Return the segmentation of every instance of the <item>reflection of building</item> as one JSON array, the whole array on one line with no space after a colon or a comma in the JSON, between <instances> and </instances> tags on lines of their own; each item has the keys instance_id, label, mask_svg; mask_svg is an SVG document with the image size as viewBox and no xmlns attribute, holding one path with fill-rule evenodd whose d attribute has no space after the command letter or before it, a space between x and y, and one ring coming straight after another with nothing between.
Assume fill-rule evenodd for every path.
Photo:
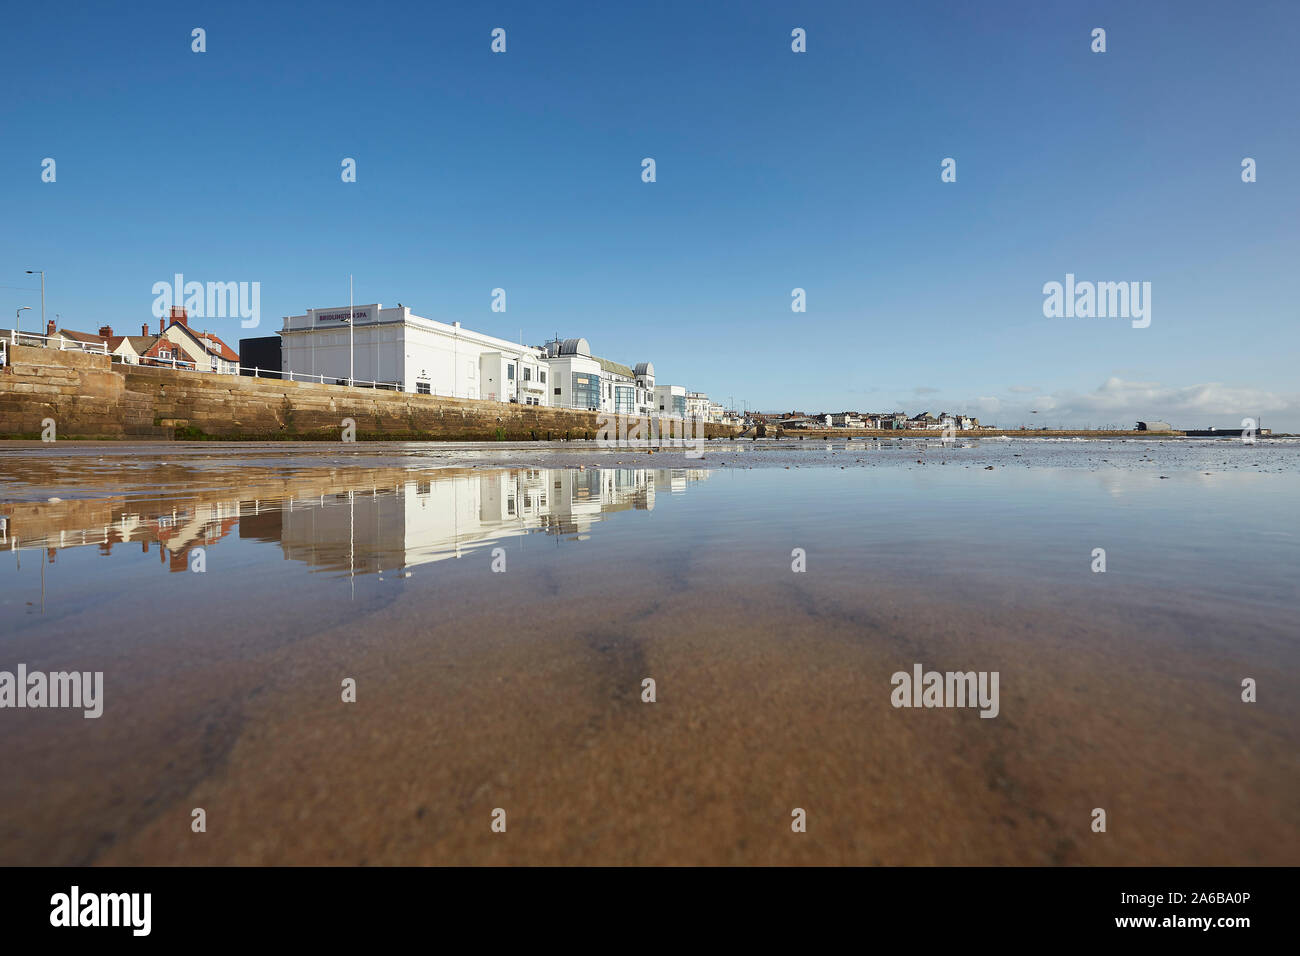
<instances>
[{"instance_id":1,"label":"reflection of building","mask_svg":"<svg viewBox=\"0 0 1300 956\"><path fill-rule=\"evenodd\" d=\"M507 539L539 530L559 535L584 535L609 512L653 509L656 487L683 490L686 479L665 469L535 469L464 474L430 481L409 480L394 488L359 491L288 505L281 509L278 537L287 557L318 565L361 572L407 567L458 556Z\"/></svg>"},{"instance_id":2,"label":"reflection of building","mask_svg":"<svg viewBox=\"0 0 1300 956\"><path fill-rule=\"evenodd\" d=\"M160 562L173 571L187 571L193 548L214 546L237 529L238 538L281 545L285 557L329 570L365 572L399 569L469 553L503 540L537 531L583 540L596 522L615 512L654 509L656 492L683 493L689 481L707 478L709 471L685 469L590 468L586 469L454 470L413 477L408 471L370 472L350 478L305 478L298 492L265 497L139 501L127 504L120 498L21 503L5 506L9 513L0 525L0 544L11 550L48 549L50 562L61 547L95 546L108 555L116 544L137 541L146 553L156 540Z\"/></svg>"}]
</instances>

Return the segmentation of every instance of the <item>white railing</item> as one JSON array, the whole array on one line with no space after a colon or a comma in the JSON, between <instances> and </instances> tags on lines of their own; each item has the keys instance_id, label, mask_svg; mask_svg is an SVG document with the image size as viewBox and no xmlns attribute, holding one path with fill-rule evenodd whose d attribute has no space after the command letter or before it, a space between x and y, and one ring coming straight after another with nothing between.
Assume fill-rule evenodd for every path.
<instances>
[{"instance_id":1,"label":"white railing","mask_svg":"<svg viewBox=\"0 0 1300 956\"><path fill-rule=\"evenodd\" d=\"M401 383L358 379L297 372L290 370L266 369L222 362L225 368L196 368L194 362L180 359L179 366L174 356L169 360L150 357L141 357L136 361L130 361L128 356L113 354L110 359L119 364L141 367L165 367L202 373L219 374L296 382L305 382L397 391L403 391Z\"/></svg>"},{"instance_id":2,"label":"white railing","mask_svg":"<svg viewBox=\"0 0 1300 956\"><path fill-rule=\"evenodd\" d=\"M126 366L161 368L202 373L223 374L297 382L306 382L401 392L405 390L401 383L357 379L313 373L295 372L291 370L265 369L226 363L224 370L197 367L193 360L178 358L174 350L169 357L139 356L110 352L106 342L92 344L80 342L58 335L11 331L7 337L0 333L0 365L7 364L7 343L105 355L114 363ZM600 408L593 409L586 404L558 402L551 395L549 404L530 406L522 400L498 399L493 395L486 399L476 395L460 394L454 390L441 391L431 387L428 391L417 390L410 394L422 394L437 397L479 401L498 401L503 404L518 404L525 407L547 407L603 413ZM655 418L692 421L696 419L661 412L642 415L633 411L604 412L634 418Z\"/></svg>"},{"instance_id":3,"label":"white railing","mask_svg":"<svg viewBox=\"0 0 1300 956\"><path fill-rule=\"evenodd\" d=\"M94 344L80 342L66 338L60 335L47 335L39 333L11 330L6 338L7 342L13 346L20 346L50 348L56 348L67 351L83 351L95 354L109 355L106 342ZM58 345L50 345L51 340L58 340Z\"/></svg>"}]
</instances>

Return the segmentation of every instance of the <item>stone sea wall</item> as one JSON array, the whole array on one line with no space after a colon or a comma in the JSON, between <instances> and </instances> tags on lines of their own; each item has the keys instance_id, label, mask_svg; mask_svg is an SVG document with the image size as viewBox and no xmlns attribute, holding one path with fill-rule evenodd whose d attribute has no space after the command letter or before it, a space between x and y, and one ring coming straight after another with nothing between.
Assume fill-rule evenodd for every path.
<instances>
[{"instance_id":1,"label":"stone sea wall","mask_svg":"<svg viewBox=\"0 0 1300 956\"><path fill-rule=\"evenodd\" d=\"M346 419L353 421L356 439L476 441L585 439L597 437L599 416L594 412L393 392L371 389L114 364L105 355L20 346L10 348L9 362L0 372L0 438L39 438L51 419L58 438L269 440L339 439ZM728 437L737 432L731 426L705 425L706 437Z\"/></svg>"}]
</instances>

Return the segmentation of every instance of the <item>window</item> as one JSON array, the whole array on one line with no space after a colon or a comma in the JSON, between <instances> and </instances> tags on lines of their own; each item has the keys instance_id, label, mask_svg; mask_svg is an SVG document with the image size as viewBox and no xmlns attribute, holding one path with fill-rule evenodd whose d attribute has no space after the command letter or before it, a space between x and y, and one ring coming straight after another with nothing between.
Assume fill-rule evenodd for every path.
<instances>
[{"instance_id":1,"label":"window","mask_svg":"<svg viewBox=\"0 0 1300 956\"><path fill-rule=\"evenodd\" d=\"M539 372L539 379L541 384L546 384L547 380L547 372L543 370Z\"/></svg>"},{"instance_id":2,"label":"window","mask_svg":"<svg viewBox=\"0 0 1300 956\"><path fill-rule=\"evenodd\" d=\"M417 382L417 387L416 389L418 394L431 394L431 387L429 382Z\"/></svg>"},{"instance_id":3,"label":"window","mask_svg":"<svg viewBox=\"0 0 1300 956\"><path fill-rule=\"evenodd\" d=\"M601 390L599 378L573 373L573 402L576 407L594 410L600 408Z\"/></svg>"},{"instance_id":4,"label":"window","mask_svg":"<svg viewBox=\"0 0 1300 956\"><path fill-rule=\"evenodd\" d=\"M515 378L515 365L512 363L507 363L507 379L513 381Z\"/></svg>"},{"instance_id":5,"label":"window","mask_svg":"<svg viewBox=\"0 0 1300 956\"><path fill-rule=\"evenodd\" d=\"M555 387L554 390L554 394L557 396L561 395L561 388L559 387Z\"/></svg>"},{"instance_id":6,"label":"window","mask_svg":"<svg viewBox=\"0 0 1300 956\"><path fill-rule=\"evenodd\" d=\"M621 414L635 414L634 387L620 385L615 388L615 412Z\"/></svg>"},{"instance_id":7,"label":"window","mask_svg":"<svg viewBox=\"0 0 1300 956\"><path fill-rule=\"evenodd\" d=\"M527 382L527 381L531 381L531 374L532 370L531 367L523 367L523 380Z\"/></svg>"}]
</instances>

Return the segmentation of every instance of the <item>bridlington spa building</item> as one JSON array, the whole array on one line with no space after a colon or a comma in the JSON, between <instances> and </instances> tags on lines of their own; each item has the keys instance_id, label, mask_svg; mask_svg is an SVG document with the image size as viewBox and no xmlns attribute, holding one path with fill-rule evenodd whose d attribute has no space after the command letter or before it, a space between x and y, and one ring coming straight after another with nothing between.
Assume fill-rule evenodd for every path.
<instances>
[{"instance_id":1,"label":"bridlington spa building","mask_svg":"<svg viewBox=\"0 0 1300 956\"><path fill-rule=\"evenodd\" d=\"M281 371L303 379L338 384L375 382L405 392L650 416L654 414L682 417L684 410L658 410L653 365L647 362L631 367L592 355L587 339L554 340L543 346L527 346L463 328L460 322L444 323L414 315L407 306L388 308L376 303L308 310L304 315L285 316L281 333Z\"/></svg>"}]
</instances>

